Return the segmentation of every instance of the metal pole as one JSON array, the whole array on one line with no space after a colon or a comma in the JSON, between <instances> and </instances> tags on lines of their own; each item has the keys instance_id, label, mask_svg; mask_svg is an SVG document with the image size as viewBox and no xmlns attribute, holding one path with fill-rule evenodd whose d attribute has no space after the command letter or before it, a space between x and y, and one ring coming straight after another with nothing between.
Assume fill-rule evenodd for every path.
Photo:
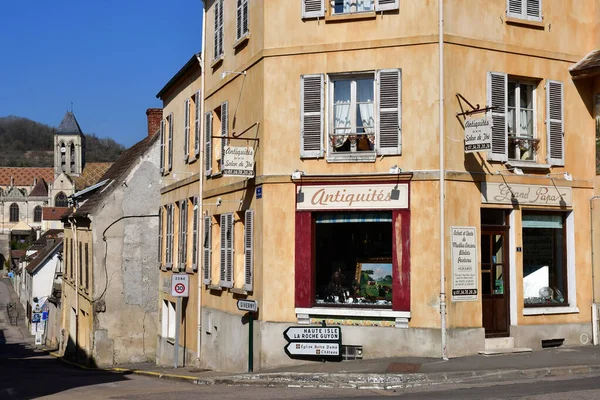
<instances>
[{"instance_id":1,"label":"metal pole","mask_svg":"<svg viewBox=\"0 0 600 400\"><path fill-rule=\"evenodd\" d=\"M174 354L174 368L178 368L178 356L179 338L180 334L181 314L181 303L182 305L181 297L177 297L176 310L176 322L175 331Z\"/></svg>"},{"instance_id":2,"label":"metal pole","mask_svg":"<svg viewBox=\"0 0 600 400\"><path fill-rule=\"evenodd\" d=\"M249 347L248 366L248 372L253 372L253 314L254 313L250 312L248 313L249 317Z\"/></svg>"}]
</instances>

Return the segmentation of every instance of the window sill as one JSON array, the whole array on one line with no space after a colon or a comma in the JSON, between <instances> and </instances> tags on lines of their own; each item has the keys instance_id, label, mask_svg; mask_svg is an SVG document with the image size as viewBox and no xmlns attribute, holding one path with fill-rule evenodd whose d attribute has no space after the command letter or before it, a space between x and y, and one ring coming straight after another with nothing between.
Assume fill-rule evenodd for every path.
<instances>
[{"instance_id":1,"label":"window sill","mask_svg":"<svg viewBox=\"0 0 600 400\"><path fill-rule=\"evenodd\" d=\"M523 19L514 17L507 17L506 20L506 24L509 25L514 25L528 27L543 30L545 29L545 25L543 21L539 21Z\"/></svg>"},{"instance_id":2,"label":"window sill","mask_svg":"<svg viewBox=\"0 0 600 400\"><path fill-rule=\"evenodd\" d=\"M250 38L250 32L247 32L235 41L233 45L233 49L236 50L247 42Z\"/></svg>"},{"instance_id":3,"label":"window sill","mask_svg":"<svg viewBox=\"0 0 600 400\"><path fill-rule=\"evenodd\" d=\"M210 66L214 69L218 67L222 62L224 59L224 54L221 54L220 56L213 60Z\"/></svg>"},{"instance_id":4,"label":"window sill","mask_svg":"<svg viewBox=\"0 0 600 400\"><path fill-rule=\"evenodd\" d=\"M214 291L221 291L224 289L221 286L209 284L209 285L205 286L207 287L207 289Z\"/></svg>"},{"instance_id":5,"label":"window sill","mask_svg":"<svg viewBox=\"0 0 600 400\"><path fill-rule=\"evenodd\" d=\"M550 165L548 164L544 164L538 163L531 161L532 162L513 160L505 163L506 166L510 167L514 167L527 170L550 170Z\"/></svg>"},{"instance_id":6,"label":"window sill","mask_svg":"<svg viewBox=\"0 0 600 400\"><path fill-rule=\"evenodd\" d=\"M376 152L370 152L367 154L362 155L354 154L341 154L329 155L326 160L330 163L358 163L375 162L377 158Z\"/></svg>"},{"instance_id":7,"label":"window sill","mask_svg":"<svg viewBox=\"0 0 600 400\"><path fill-rule=\"evenodd\" d=\"M242 295L246 295L250 294L244 289L238 288L231 288L229 291L232 293Z\"/></svg>"},{"instance_id":8,"label":"window sill","mask_svg":"<svg viewBox=\"0 0 600 400\"><path fill-rule=\"evenodd\" d=\"M368 11L366 12L361 12L341 14L337 14L325 16L325 22L338 22L355 20L372 19L376 18L376 11Z\"/></svg>"},{"instance_id":9,"label":"window sill","mask_svg":"<svg viewBox=\"0 0 600 400\"><path fill-rule=\"evenodd\" d=\"M539 307L523 308L523 316L545 315L558 314L572 314L579 313L578 307L564 306L566 307Z\"/></svg>"}]
</instances>

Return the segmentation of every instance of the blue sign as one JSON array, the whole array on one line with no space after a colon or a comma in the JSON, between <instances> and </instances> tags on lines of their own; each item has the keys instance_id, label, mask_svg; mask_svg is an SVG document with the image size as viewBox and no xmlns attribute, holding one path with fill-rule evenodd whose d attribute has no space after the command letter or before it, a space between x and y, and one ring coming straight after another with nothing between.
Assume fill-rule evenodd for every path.
<instances>
[{"instance_id":1,"label":"blue sign","mask_svg":"<svg viewBox=\"0 0 600 400\"><path fill-rule=\"evenodd\" d=\"M31 322L33 323L37 323L41 322L41 313L33 313Z\"/></svg>"},{"instance_id":2,"label":"blue sign","mask_svg":"<svg viewBox=\"0 0 600 400\"><path fill-rule=\"evenodd\" d=\"M48 314L50 314L46 311L45 311L43 312L42 313L41 320L43 321L47 321L48 319Z\"/></svg>"},{"instance_id":3,"label":"blue sign","mask_svg":"<svg viewBox=\"0 0 600 400\"><path fill-rule=\"evenodd\" d=\"M260 186L256 188L256 197L257 199L261 199L262 197L262 186Z\"/></svg>"}]
</instances>

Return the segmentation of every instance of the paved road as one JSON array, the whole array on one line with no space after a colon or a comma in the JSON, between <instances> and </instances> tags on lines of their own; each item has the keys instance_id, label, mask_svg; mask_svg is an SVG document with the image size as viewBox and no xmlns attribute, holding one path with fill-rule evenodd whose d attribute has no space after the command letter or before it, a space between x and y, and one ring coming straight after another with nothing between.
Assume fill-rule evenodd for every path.
<instances>
[{"instance_id":1,"label":"paved road","mask_svg":"<svg viewBox=\"0 0 600 400\"><path fill-rule=\"evenodd\" d=\"M520 382L505 382L501 384L473 385L441 385L390 391L321 389L208 386L198 386L183 382L178 382L135 375L127 375L82 369L68 365L41 351L37 351L24 340L21 330L9 324L6 312L6 305L10 300L10 290L4 281L0 280L0 400L31 399L90 400L103 399L154 400L199 399L222 399L226 400L269 399L291 400L324 399L379 400L383 398L443 400L508 399L551 400L577 399L588 400L600 398L600 377L586 377Z\"/></svg>"}]
</instances>

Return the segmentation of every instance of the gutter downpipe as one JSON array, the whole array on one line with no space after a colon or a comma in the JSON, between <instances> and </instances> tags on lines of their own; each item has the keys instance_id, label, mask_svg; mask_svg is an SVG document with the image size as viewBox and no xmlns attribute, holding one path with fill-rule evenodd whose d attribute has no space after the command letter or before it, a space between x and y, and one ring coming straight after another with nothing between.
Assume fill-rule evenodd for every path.
<instances>
[{"instance_id":1,"label":"gutter downpipe","mask_svg":"<svg viewBox=\"0 0 600 400\"><path fill-rule=\"evenodd\" d=\"M439 139L439 171L440 175L439 190L440 224L440 303L441 325L441 354L443 360L448 360L447 353L446 309L445 274L445 188L444 153L444 58L444 49L443 26L444 28L443 13L443 0L438 0L439 8L439 30L438 35L439 57Z\"/></svg>"},{"instance_id":2,"label":"gutter downpipe","mask_svg":"<svg viewBox=\"0 0 600 400\"><path fill-rule=\"evenodd\" d=\"M204 174L202 168L204 157L204 147L202 140L202 135L199 135L200 144L199 144L201 164L199 162L199 185L198 206L199 231L197 248L203 258L198 257L198 265L203 259L204 246L203 239L205 234L204 230L203 209L203 184ZM204 275L200 272L198 279L197 312L197 359L200 360L201 356L202 326L202 301L203 279ZM204 71L205 59L204 51L205 53L206 15L206 6L203 1L203 27L202 32L200 58L198 58L201 69L201 96L202 100L200 108L202 118L204 115L204 99L205 75ZM198 271L202 271L202 268L198 268ZM204 126L203 122L200 126ZM202 121L205 119L201 118Z\"/></svg>"},{"instance_id":3,"label":"gutter downpipe","mask_svg":"<svg viewBox=\"0 0 600 400\"><path fill-rule=\"evenodd\" d=\"M594 346L599 344L598 319L598 308L596 304L596 297L595 288L596 280L594 270L595 270L594 257L594 209L593 204L594 200L600 199L600 196L596 195L590 198L590 217L591 239L591 263L592 271L591 269L592 277L592 330L593 336L592 338Z\"/></svg>"}]
</instances>

